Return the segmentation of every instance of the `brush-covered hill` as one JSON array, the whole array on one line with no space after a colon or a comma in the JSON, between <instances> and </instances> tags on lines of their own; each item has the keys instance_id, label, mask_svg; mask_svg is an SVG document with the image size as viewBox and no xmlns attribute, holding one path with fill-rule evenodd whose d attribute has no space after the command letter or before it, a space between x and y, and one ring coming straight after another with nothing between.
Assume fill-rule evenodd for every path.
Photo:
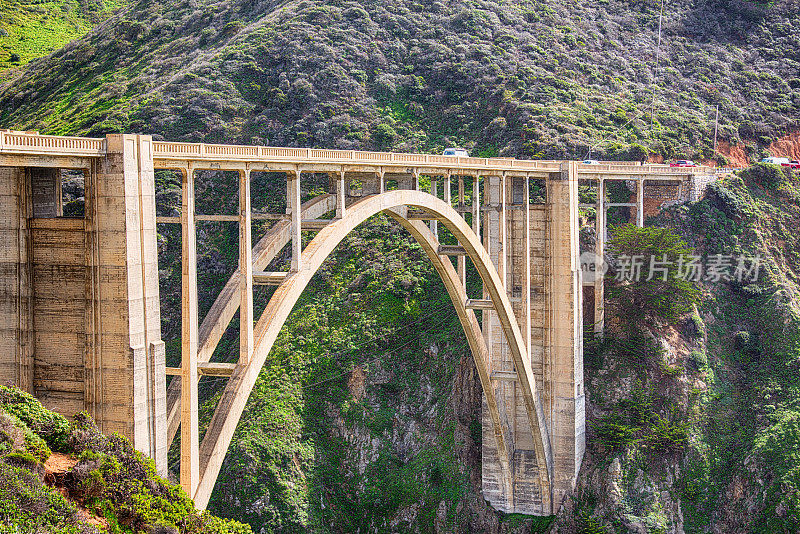
<instances>
[{"instance_id":1,"label":"brush-covered hill","mask_svg":"<svg viewBox=\"0 0 800 534\"><path fill-rule=\"evenodd\" d=\"M109 436L103 435L84 412L70 422L60 415L46 409L32 396L15 388L0 386L0 532L20 534L184 534L247 534L252 532L248 526L197 511L192 501L179 486L159 477L151 460L133 448L128 440L117 434Z\"/></svg>"},{"instance_id":2,"label":"brush-covered hill","mask_svg":"<svg viewBox=\"0 0 800 534\"><path fill-rule=\"evenodd\" d=\"M139 0L81 39L48 58L34 62L0 93L0 125L52 133L97 135L115 131L149 132L174 140L407 150L436 150L445 145L465 144L481 155L582 156L591 148L610 157L625 156L632 143L642 144L661 156L711 156L715 105L720 104L721 139L750 144L751 153L796 126L800 105L800 15L793 0L760 3L743 0L676 1L665 3L662 40L656 73L659 5L655 0L607 0L602 2L473 0L468 2L356 1Z\"/></svg>"},{"instance_id":3,"label":"brush-covered hill","mask_svg":"<svg viewBox=\"0 0 800 534\"><path fill-rule=\"evenodd\" d=\"M30 61L47 55L59 49L72 40L83 36L116 10L126 4L126 0L4 0L0 5L0 81L14 75L3 71L25 65Z\"/></svg>"}]
</instances>

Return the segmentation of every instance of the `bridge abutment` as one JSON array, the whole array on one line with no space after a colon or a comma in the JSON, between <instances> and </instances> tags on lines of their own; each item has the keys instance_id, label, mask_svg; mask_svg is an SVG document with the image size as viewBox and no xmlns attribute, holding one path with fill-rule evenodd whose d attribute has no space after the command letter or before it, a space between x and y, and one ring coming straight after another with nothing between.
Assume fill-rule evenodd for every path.
<instances>
[{"instance_id":1,"label":"bridge abutment","mask_svg":"<svg viewBox=\"0 0 800 534\"><path fill-rule=\"evenodd\" d=\"M129 438L135 447L153 458L162 474L166 472L166 423L164 346L161 339L152 143L148 136L108 135L104 157L86 161L41 157L34 159L35 166L0 166L0 210L4 214L0 223L0 269L3 291L0 295L0 376L37 396L45 406L69 417L87 409L103 432L119 432ZM63 168L82 171L84 187L84 215L64 218L61 184Z\"/></svg>"},{"instance_id":2,"label":"bridge abutment","mask_svg":"<svg viewBox=\"0 0 800 534\"><path fill-rule=\"evenodd\" d=\"M164 346L161 335L154 179L152 141L149 136L115 134L107 136L107 152L91 176L91 191L87 197L87 219L90 223L88 255L90 259L92 281L94 328L91 342L87 344L87 405L103 431L118 431L132 440L133 446L153 457L160 471L166 472L166 383Z\"/></svg>"},{"instance_id":3,"label":"bridge abutment","mask_svg":"<svg viewBox=\"0 0 800 534\"><path fill-rule=\"evenodd\" d=\"M483 310L483 330L490 353L492 383L497 403L511 435L510 481L505 482L486 401L483 410L482 481L484 496L495 508L510 513L549 515L559 508L565 495L572 490L583 456L585 439L582 358L582 302L578 254L577 169L574 162L565 162L561 171L541 181L525 176L489 176L485 178L483 242L502 279L527 346L532 371L539 389L537 393L553 451L551 465L537 456L515 364L495 310ZM538 186L544 189L544 199L532 197Z\"/></svg>"},{"instance_id":4,"label":"bridge abutment","mask_svg":"<svg viewBox=\"0 0 800 534\"><path fill-rule=\"evenodd\" d=\"M583 355L582 344L583 326L581 270L579 261L578 186L576 162L564 162L560 175L553 175L548 181L547 193L549 246L546 255L549 265L547 297L548 303L545 324L548 330L547 342L550 370L543 383L549 391L550 400L544 405L551 410L548 418L553 457L553 512L559 509L565 496L573 490L585 450L585 396L583 378Z\"/></svg>"}]
</instances>

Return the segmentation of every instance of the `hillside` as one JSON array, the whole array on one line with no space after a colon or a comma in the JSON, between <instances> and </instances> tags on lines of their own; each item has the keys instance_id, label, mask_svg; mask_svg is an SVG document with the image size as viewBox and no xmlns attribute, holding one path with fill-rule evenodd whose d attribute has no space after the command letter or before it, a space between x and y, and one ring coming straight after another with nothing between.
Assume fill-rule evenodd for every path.
<instances>
[{"instance_id":1,"label":"hillside","mask_svg":"<svg viewBox=\"0 0 800 534\"><path fill-rule=\"evenodd\" d=\"M763 166L716 184L702 202L674 208L648 225L672 228L701 254L759 254L769 260L767 274L758 284L705 283L697 312L639 326L612 321L606 341L586 340L588 448L577 491L558 518L535 518L497 514L480 498L480 390L464 337L440 282L410 235L378 216L349 236L310 284L280 336L252 394L210 504L212 513L246 522L259 532L423 531L456 532L797 532L800 507L796 452L800 446L800 384L798 380L800 184L797 178ZM291 1L140 0L50 57L33 61L0 90L0 126L55 133L99 135L113 131L144 132L173 140L434 151L449 145L467 145L476 155L585 156L628 157L647 147L655 157L710 158L713 109L720 104L721 138L745 161L797 129L800 106L800 16L792 0L760 4L744 0L676 1L666 3L653 128L650 123L659 3L652 0L415 2ZM201 317L237 262L235 226L206 223L199 230ZM171 229L159 235L164 340L173 366L179 344L179 241ZM198 192L210 187L235 212L235 182L210 172L198 178ZM159 172L159 210L173 210L179 198L175 176ZM253 183L253 197L282 207L283 183ZM205 422L211 413L221 380L209 377L200 384ZM221 361L237 357L235 321L214 357ZM609 310L624 311L629 303L610 295ZM322 186L306 179L305 199ZM262 308L270 289L256 295L256 308Z\"/></svg>"},{"instance_id":2,"label":"hillside","mask_svg":"<svg viewBox=\"0 0 800 534\"><path fill-rule=\"evenodd\" d=\"M104 436L86 414L79 414L72 424L61 416L46 409L33 397L17 389L0 386L0 532L27 534L41 533L56 534L133 534L146 533L247 534L252 532L248 526L196 511L191 500L180 487L159 477L151 460L135 450L125 438L118 435Z\"/></svg>"},{"instance_id":3,"label":"hillside","mask_svg":"<svg viewBox=\"0 0 800 534\"><path fill-rule=\"evenodd\" d=\"M791 0L761 4L744 0L678 1L666 4L659 69L654 80L659 4L653 0L588 2L475 0L460 2L252 1L179 0L170 3L138 0L84 38L70 44L50 58L34 62L0 93L0 126L60 133L99 135L111 131L142 131L173 139L396 150L439 150L443 145L464 144L480 155L584 156L592 146L595 154L624 158L634 142L664 156L711 157L714 107L720 105L721 138L742 145L752 154L795 127L800 106L800 15ZM651 128L650 113L655 92L655 117Z\"/></svg>"},{"instance_id":4,"label":"hillside","mask_svg":"<svg viewBox=\"0 0 800 534\"><path fill-rule=\"evenodd\" d=\"M124 0L6 0L0 4L0 82L10 75L5 70L26 65L31 60L43 57L59 49L72 40L83 36L113 12L125 4Z\"/></svg>"}]
</instances>

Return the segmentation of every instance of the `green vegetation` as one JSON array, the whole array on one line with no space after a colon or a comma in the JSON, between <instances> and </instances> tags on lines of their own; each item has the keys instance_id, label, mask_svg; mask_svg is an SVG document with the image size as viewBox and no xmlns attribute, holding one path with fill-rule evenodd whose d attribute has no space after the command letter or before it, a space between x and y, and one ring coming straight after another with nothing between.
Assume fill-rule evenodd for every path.
<instances>
[{"instance_id":1,"label":"green vegetation","mask_svg":"<svg viewBox=\"0 0 800 534\"><path fill-rule=\"evenodd\" d=\"M730 485L741 484L745 495L736 505L752 500L759 512L751 519L753 532L792 532L797 530L800 482L797 476L797 421L800 416L800 380L795 370L800 357L800 321L797 310L795 274L800 266L797 255L800 250L795 222L800 214L797 176L773 166L759 164L737 176L716 184L708 198L689 209L689 224L709 255L718 253L758 255L763 259L763 268L758 280L739 283L734 279L717 287L708 306L715 306L717 320L708 325L710 374L711 386L701 408L708 414L704 433L709 449L697 457L697 468L709 480L709 492L692 492L691 522L699 526L707 523L709 512Z\"/></svg>"},{"instance_id":2,"label":"green vegetation","mask_svg":"<svg viewBox=\"0 0 800 534\"><path fill-rule=\"evenodd\" d=\"M17 389L0 386L0 532L46 532L56 534L86 534L99 532L96 525L103 523L105 531L111 534L138 534L144 532L164 532L210 534L247 534L252 532L247 525L198 512L190 499L180 487L165 480L157 474L152 460L135 450L125 438L118 435L104 436L86 414L79 414L72 424L61 416L46 409L33 397ZM44 464L53 453L59 451L72 467L55 477L47 472ZM94 517L93 523L84 512L80 508L88 509Z\"/></svg>"},{"instance_id":3,"label":"green vegetation","mask_svg":"<svg viewBox=\"0 0 800 534\"><path fill-rule=\"evenodd\" d=\"M460 3L389 2L309 1L280 4L211 0L166 2L141 0L124 10L114 21L29 69L0 95L0 125L59 133L100 135L116 131L144 131L176 140L322 147L438 151L446 146L465 145L476 154L541 158L598 157L639 160L651 154L711 160L714 109L720 105L720 138L744 146L746 154L757 158L766 144L794 127L799 105L793 95L800 86L795 27L800 16L791 2L667 2L660 69L655 78L653 53L658 39L659 4L655 2L545 2L495 0ZM76 9L77 3L46 2L41 9ZM64 23L65 17L52 14L47 24ZM23 31L18 24L8 23L8 33Z\"/></svg>"},{"instance_id":4,"label":"green vegetation","mask_svg":"<svg viewBox=\"0 0 800 534\"><path fill-rule=\"evenodd\" d=\"M2 71L11 67L22 66L32 60L45 56L62 47L72 40L81 37L114 11L126 4L125 0L88 0L84 1L72 0L6 0L0 6L0 80L2 80Z\"/></svg>"},{"instance_id":5,"label":"green vegetation","mask_svg":"<svg viewBox=\"0 0 800 534\"><path fill-rule=\"evenodd\" d=\"M622 532L641 527L654 532L672 529L676 504L680 502L685 532L706 532L725 524L734 530L765 533L798 531L800 484L797 452L800 447L800 378L796 370L800 357L800 318L797 301L800 240L795 228L800 212L798 175L772 165L758 165L712 185L706 198L698 203L671 208L649 222L655 226L641 230L623 227L620 234L626 252L641 246L636 237L668 235L667 248L677 243L676 231L704 261L717 257L760 256L763 264L758 277L738 280L734 277L702 281L703 300L655 323L643 323L623 309L635 301L638 313L648 309L649 288L628 285L626 293L610 288L607 316L619 317L604 340L594 340L586 344L586 376L594 413L589 420L587 461L599 463L592 477L601 472L614 479L615 496L610 505L605 494L607 482L577 494L576 531L589 526Z\"/></svg>"},{"instance_id":6,"label":"green vegetation","mask_svg":"<svg viewBox=\"0 0 800 534\"><path fill-rule=\"evenodd\" d=\"M618 300L621 304L616 311L627 316L623 319L629 324L638 324L642 319L664 322L673 322L679 317L691 311L700 298L700 291L693 280L686 278L686 266L695 252L670 228L640 228L633 224L614 226L608 246L609 252L617 257L618 282L609 284L608 293L609 298Z\"/></svg>"}]
</instances>

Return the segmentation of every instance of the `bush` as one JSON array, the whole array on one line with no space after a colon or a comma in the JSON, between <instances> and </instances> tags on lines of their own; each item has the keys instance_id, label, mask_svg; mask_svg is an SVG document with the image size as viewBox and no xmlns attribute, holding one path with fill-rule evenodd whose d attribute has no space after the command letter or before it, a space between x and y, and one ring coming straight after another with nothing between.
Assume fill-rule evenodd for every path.
<instances>
[{"instance_id":1,"label":"bush","mask_svg":"<svg viewBox=\"0 0 800 534\"><path fill-rule=\"evenodd\" d=\"M762 185L765 189L776 190L782 185L790 182L792 178L791 170L787 167L765 163L758 163L741 172L742 177L749 181Z\"/></svg>"},{"instance_id":2,"label":"bush","mask_svg":"<svg viewBox=\"0 0 800 534\"><path fill-rule=\"evenodd\" d=\"M690 359L695 366L698 370L703 369L708 367L708 359L707 355L704 351L700 350L693 350L690 355Z\"/></svg>"},{"instance_id":3,"label":"bush","mask_svg":"<svg viewBox=\"0 0 800 534\"><path fill-rule=\"evenodd\" d=\"M761 533L784 532L800 532L800 412L792 411L782 411L774 415L771 426L759 432L754 441L754 456L764 465L768 467L771 477L767 482L764 500L764 507L753 531Z\"/></svg>"},{"instance_id":4,"label":"bush","mask_svg":"<svg viewBox=\"0 0 800 534\"><path fill-rule=\"evenodd\" d=\"M658 414L654 414L654 419L643 441L643 446L647 449L654 452L671 454L680 451L687 442L689 421L675 421L679 417L674 411L669 418L665 418Z\"/></svg>"},{"instance_id":5,"label":"bush","mask_svg":"<svg viewBox=\"0 0 800 534\"><path fill-rule=\"evenodd\" d=\"M75 508L57 491L43 485L41 463L51 454L47 444L57 445L61 451L78 455L78 462L64 478L63 483L69 495L107 520L112 533L145 532L175 532L245 534L252 532L248 525L198 512L192 501L182 488L158 476L152 460L133 448L127 439L119 435L104 436L86 413L78 414L72 426L62 417L47 410L31 396L15 388L0 387L0 407L9 413L0 412L0 443L11 443L13 449L0 458L0 532L5 532L6 525L21 528L23 532L44 532L60 534L77 534L96 531L76 520Z\"/></svg>"},{"instance_id":6,"label":"bush","mask_svg":"<svg viewBox=\"0 0 800 534\"><path fill-rule=\"evenodd\" d=\"M617 415L612 415L598 422L591 422L590 424L596 435L597 443L605 449L612 451L617 451L622 449L626 446L637 441L636 437L638 429L626 423Z\"/></svg>"},{"instance_id":7,"label":"bush","mask_svg":"<svg viewBox=\"0 0 800 534\"><path fill-rule=\"evenodd\" d=\"M59 452L68 452L67 442L70 430L70 425L66 418L43 407L39 401L29 394L18 389L0 386L0 409L16 417L32 431L42 437L50 449Z\"/></svg>"},{"instance_id":8,"label":"bush","mask_svg":"<svg viewBox=\"0 0 800 534\"><path fill-rule=\"evenodd\" d=\"M97 533L95 529L78 521L76 508L58 491L44 485L38 473L34 473L25 465L12 465L0 460L0 532L64 534ZM31 460L23 454L19 454L15 457L24 464Z\"/></svg>"},{"instance_id":9,"label":"bush","mask_svg":"<svg viewBox=\"0 0 800 534\"><path fill-rule=\"evenodd\" d=\"M643 318L663 322L670 322L691 311L700 298L701 293L692 280L684 279L677 266L694 254L692 249L673 230L666 228L640 228L630 223L614 228L608 249L616 258L619 263L615 282L609 284L609 298L616 300L618 310L634 324ZM660 261L666 260L668 268L665 274L651 269L651 258ZM631 266L636 257L642 258L642 267L638 278Z\"/></svg>"}]
</instances>

